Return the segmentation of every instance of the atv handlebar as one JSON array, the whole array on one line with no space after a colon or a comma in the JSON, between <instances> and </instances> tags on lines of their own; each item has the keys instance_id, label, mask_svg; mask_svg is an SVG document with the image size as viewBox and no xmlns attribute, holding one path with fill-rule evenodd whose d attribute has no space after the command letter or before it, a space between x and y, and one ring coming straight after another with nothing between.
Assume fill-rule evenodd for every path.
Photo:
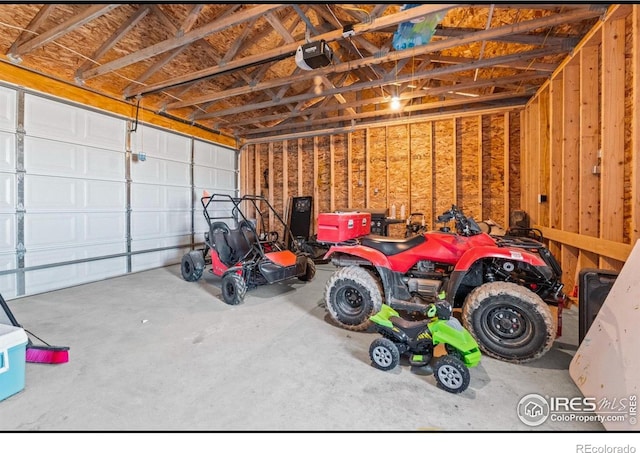
<instances>
[{"instance_id":1,"label":"atv handlebar","mask_svg":"<svg viewBox=\"0 0 640 453\"><path fill-rule=\"evenodd\" d=\"M465 216L461 209L454 205L452 205L451 209L445 212L437 218L437 223L446 223L452 220L455 220L455 224L458 234L465 236L471 236L482 232L479 226L473 218Z\"/></svg>"}]
</instances>

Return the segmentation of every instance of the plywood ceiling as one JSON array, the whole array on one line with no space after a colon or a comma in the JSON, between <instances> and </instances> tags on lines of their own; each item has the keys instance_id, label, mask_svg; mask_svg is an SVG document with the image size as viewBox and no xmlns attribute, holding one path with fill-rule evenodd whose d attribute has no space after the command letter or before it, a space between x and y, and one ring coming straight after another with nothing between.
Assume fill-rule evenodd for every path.
<instances>
[{"instance_id":1,"label":"plywood ceiling","mask_svg":"<svg viewBox=\"0 0 640 453\"><path fill-rule=\"evenodd\" d=\"M417 118L437 112L472 112L500 106L523 105L607 10L604 4L425 4L403 9L401 4L243 4L239 3L121 4L4 4L0 4L0 53L7 62L119 99L126 99L145 108L245 140L254 140L276 135L292 136L356 126L379 125L401 118ZM434 35L427 44L397 51L391 43L399 24L419 21L435 13L442 14ZM313 70L299 68L293 55L300 45L324 39L333 51L332 64ZM391 109L390 100L394 94L400 97L400 110ZM350 37L344 31L351 27L355 33Z\"/></svg>"}]
</instances>

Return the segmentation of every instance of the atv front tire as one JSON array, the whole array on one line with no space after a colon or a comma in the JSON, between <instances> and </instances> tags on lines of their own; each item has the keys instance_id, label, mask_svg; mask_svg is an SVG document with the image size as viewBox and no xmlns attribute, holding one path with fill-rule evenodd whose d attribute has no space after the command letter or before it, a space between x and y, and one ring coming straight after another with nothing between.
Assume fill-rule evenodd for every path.
<instances>
[{"instance_id":1,"label":"atv front tire","mask_svg":"<svg viewBox=\"0 0 640 453\"><path fill-rule=\"evenodd\" d=\"M233 273L228 273L222 277L222 295L224 302L230 305L239 305L243 300L247 290L247 286L244 280L240 275Z\"/></svg>"},{"instance_id":2,"label":"atv front tire","mask_svg":"<svg viewBox=\"0 0 640 453\"><path fill-rule=\"evenodd\" d=\"M381 370L386 371L390 370L396 367L399 363L400 355L398 348L392 341L386 338L378 338L372 342L369 349L369 353L373 366Z\"/></svg>"},{"instance_id":3,"label":"atv front tire","mask_svg":"<svg viewBox=\"0 0 640 453\"><path fill-rule=\"evenodd\" d=\"M513 283L501 282L490 282L482 285L471 291L465 301L462 316L464 325L476 340L483 352L492 357L514 363L522 363L534 360L545 354L551 347L556 335L556 325L548 305L536 294L526 288Z\"/></svg>"},{"instance_id":4,"label":"atv front tire","mask_svg":"<svg viewBox=\"0 0 640 453\"><path fill-rule=\"evenodd\" d=\"M184 255L181 262L181 272L182 276L185 280L190 282L194 282L200 279L203 273L205 265L205 262L203 254L201 251L191 251Z\"/></svg>"},{"instance_id":5,"label":"atv front tire","mask_svg":"<svg viewBox=\"0 0 640 453\"><path fill-rule=\"evenodd\" d=\"M470 381L470 374L468 369L458 357L446 355L438 359L435 365L434 372L434 376L439 387L450 393L458 393L462 392L468 388Z\"/></svg>"},{"instance_id":6,"label":"atv front tire","mask_svg":"<svg viewBox=\"0 0 640 453\"><path fill-rule=\"evenodd\" d=\"M382 292L379 280L370 272L364 268L356 266L347 266L339 269L332 275L327 283L325 291L325 299L327 310L334 321L343 328L355 331L364 331L371 325L369 318L380 310L382 305Z\"/></svg>"}]
</instances>

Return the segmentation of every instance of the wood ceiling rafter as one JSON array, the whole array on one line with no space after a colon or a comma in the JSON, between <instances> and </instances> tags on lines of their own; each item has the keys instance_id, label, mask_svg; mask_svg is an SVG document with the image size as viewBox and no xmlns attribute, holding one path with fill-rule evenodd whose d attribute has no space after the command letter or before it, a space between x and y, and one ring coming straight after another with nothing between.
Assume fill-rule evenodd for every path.
<instances>
[{"instance_id":1,"label":"wood ceiling rafter","mask_svg":"<svg viewBox=\"0 0 640 453\"><path fill-rule=\"evenodd\" d=\"M309 133L309 127L327 130L395 121L404 113L413 118L430 111L516 105L538 89L597 22L616 9L602 4L422 4L408 9L399 4L241 4L164 4L0 4L0 50L12 64L35 70L106 95L135 103L134 98L144 98L144 108L235 137L240 143L278 134ZM429 43L414 48L396 50L392 38L399 25L438 11L443 14ZM293 57L297 48L306 42L325 40L333 50L332 64L312 70L301 70ZM389 111L390 95L399 95L403 113ZM353 27L354 33L347 36L345 26Z\"/></svg>"}]
</instances>

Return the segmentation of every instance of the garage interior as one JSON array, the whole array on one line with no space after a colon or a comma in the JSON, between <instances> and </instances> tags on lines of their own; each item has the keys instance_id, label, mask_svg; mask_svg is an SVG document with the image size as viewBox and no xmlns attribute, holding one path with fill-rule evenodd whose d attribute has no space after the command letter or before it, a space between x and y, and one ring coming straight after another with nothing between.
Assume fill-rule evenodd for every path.
<instances>
[{"instance_id":1,"label":"garage interior","mask_svg":"<svg viewBox=\"0 0 640 453\"><path fill-rule=\"evenodd\" d=\"M637 430L639 425L559 420L528 427L515 412L522 397L531 393L567 398L636 398L638 362L637 339L632 339L638 319L635 245L640 235L640 117L640 6L633 4L171 4L4 4L0 13L0 292L20 324L46 341L70 346L68 364L26 364L25 389L0 402L0 429L6 431L572 431ZM324 288L337 266L318 259L315 279L258 286L237 307L222 302L219 277L207 271L196 284L181 278L181 258L190 251L200 249L208 229L200 198L206 194L261 195L284 217L292 197L313 197L309 237L316 235L321 213L384 212L390 238L404 238L408 215L419 212L429 230L439 229L438 217L455 204L476 220L508 229L522 212L561 266L565 294L562 333L545 356L526 364L509 363L483 355L467 390L454 396L436 387L432 369L402 365L386 373L373 368L368 355L373 331L355 332L337 326L327 313ZM619 276L595 321L601 328L580 340L580 272L591 268ZM312 43L323 50L307 61L299 52ZM267 230L287 236L272 214Z\"/></svg>"}]
</instances>

